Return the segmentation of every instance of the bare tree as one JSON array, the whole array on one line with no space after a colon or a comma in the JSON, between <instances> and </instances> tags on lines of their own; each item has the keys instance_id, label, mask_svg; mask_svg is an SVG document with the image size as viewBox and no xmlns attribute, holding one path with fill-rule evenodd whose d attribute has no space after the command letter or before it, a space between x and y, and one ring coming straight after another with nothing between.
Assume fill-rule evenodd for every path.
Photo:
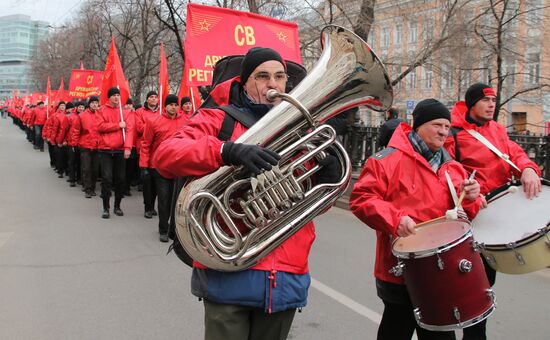
<instances>
[{"instance_id":1,"label":"bare tree","mask_svg":"<svg viewBox=\"0 0 550 340\"><path fill-rule=\"evenodd\" d=\"M532 37L518 31L518 23L525 23L530 31L537 30L542 21L545 9L549 7L541 2L504 0L489 0L485 11L488 15L482 20L477 21L474 27L475 34L483 44L485 53L482 57L493 61L491 66L496 69L496 75L488 80L496 82L496 106L494 120L498 120L500 110L509 102L528 93L550 87L550 80L540 78L540 51L542 32ZM535 53L525 53L525 48L520 51L520 46L525 47L527 43L539 47L539 51ZM516 85L515 78L522 76L529 81L522 81L523 86ZM514 66L507 69L505 63L507 58ZM527 64L534 64L534 68L530 69ZM516 70L516 65L520 67L523 71Z\"/></svg>"}]
</instances>

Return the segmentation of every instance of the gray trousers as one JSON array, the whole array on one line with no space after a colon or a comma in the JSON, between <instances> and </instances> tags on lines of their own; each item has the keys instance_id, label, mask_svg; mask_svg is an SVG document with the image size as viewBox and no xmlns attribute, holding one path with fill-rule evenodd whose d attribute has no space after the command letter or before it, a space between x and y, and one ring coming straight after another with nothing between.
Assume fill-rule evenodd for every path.
<instances>
[{"instance_id":1,"label":"gray trousers","mask_svg":"<svg viewBox=\"0 0 550 340\"><path fill-rule=\"evenodd\" d=\"M211 302L204 300L205 314L205 340L286 340L293 321L296 309L292 309L285 311L269 314L258 308L235 305L220 304Z\"/></svg>"}]
</instances>

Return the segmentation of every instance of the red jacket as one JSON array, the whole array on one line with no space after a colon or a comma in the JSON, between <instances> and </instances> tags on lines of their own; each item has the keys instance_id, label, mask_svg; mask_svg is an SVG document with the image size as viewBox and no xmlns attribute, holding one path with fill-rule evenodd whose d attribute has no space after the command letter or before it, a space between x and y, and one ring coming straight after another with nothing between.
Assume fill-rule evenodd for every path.
<instances>
[{"instance_id":1,"label":"red jacket","mask_svg":"<svg viewBox=\"0 0 550 340\"><path fill-rule=\"evenodd\" d=\"M462 166L445 153L447 159L435 173L425 158L414 150L407 136L412 128L404 123L400 123L389 143L389 148L384 150L368 159L358 181L355 185L350 197L350 208L357 217L370 227L376 230L377 238L377 251L374 272L375 277L384 281L402 284L404 279L393 275L388 271L398 263L391 251L391 237L397 237L397 229L401 216L409 216L417 223L445 215L447 210L454 208L454 203L444 173L448 171L457 192L459 191L460 183L469 176ZM464 200L463 207L471 220L479 210L480 198L475 201Z\"/></svg>"},{"instance_id":2,"label":"red jacket","mask_svg":"<svg viewBox=\"0 0 550 340\"><path fill-rule=\"evenodd\" d=\"M54 118L54 114L52 113L46 121L43 127L42 134L43 139L49 141L52 127L53 125Z\"/></svg>"},{"instance_id":3,"label":"red jacket","mask_svg":"<svg viewBox=\"0 0 550 340\"><path fill-rule=\"evenodd\" d=\"M481 193L486 194L509 181L513 173L517 177L521 177L521 174L466 131L467 130L475 130L481 134L502 152L509 155L512 162L522 170L529 167L533 168L540 177L541 173L537 165L531 161L521 147L517 144L509 139L505 127L494 121L489 121L482 126L478 126L474 123L470 123L466 119L467 108L464 102L457 102L452 111L452 126L461 129L456 135L460 157L459 161L470 172L477 168L476 178L481 186ZM454 136L449 136L446 141L445 146L451 157L456 158L456 146Z\"/></svg>"},{"instance_id":4,"label":"red jacket","mask_svg":"<svg viewBox=\"0 0 550 340\"><path fill-rule=\"evenodd\" d=\"M35 125L44 125L46 121L47 115L46 111L46 107L43 107L41 108L37 106L34 110L33 115L33 119L32 124Z\"/></svg>"},{"instance_id":5,"label":"red jacket","mask_svg":"<svg viewBox=\"0 0 550 340\"><path fill-rule=\"evenodd\" d=\"M51 115L49 121L51 120L51 124L49 125L46 133L46 137L50 142L52 144L57 144L56 142L56 138L60 125L60 118L66 114L64 112L56 111L55 113Z\"/></svg>"},{"instance_id":6,"label":"red jacket","mask_svg":"<svg viewBox=\"0 0 550 340\"><path fill-rule=\"evenodd\" d=\"M69 133L71 142L77 146L83 148L95 150L98 148L99 142L99 135L97 130L96 119L96 112L92 112L88 109L79 115L79 119L75 121L71 128Z\"/></svg>"},{"instance_id":7,"label":"red jacket","mask_svg":"<svg viewBox=\"0 0 550 340\"><path fill-rule=\"evenodd\" d=\"M116 150L120 151L132 149L134 142L135 135L134 128L134 121L133 117L128 110L122 110L124 120L126 124L125 132L126 138L124 141L123 136L123 132L119 125L121 121L120 116L120 107L114 107L107 103L98 110L96 117L97 127L99 135L99 149L104 150Z\"/></svg>"},{"instance_id":8,"label":"red jacket","mask_svg":"<svg viewBox=\"0 0 550 340\"><path fill-rule=\"evenodd\" d=\"M143 137L146 121L151 119L155 119L160 116L159 111L158 104L156 110L152 110L145 104L144 106L135 111L135 124L136 144L136 148L138 153L140 153L141 142Z\"/></svg>"},{"instance_id":9,"label":"red jacket","mask_svg":"<svg viewBox=\"0 0 550 340\"><path fill-rule=\"evenodd\" d=\"M197 114L172 136L164 141L157 149L153 161L161 175L168 178L173 178L179 176L192 176L196 177L203 176L212 172L224 165L220 152L221 146L223 142L217 139L225 114L221 109L200 109ZM304 274L308 272L308 257L311 246L315 238L315 230L313 222L308 222L301 229L266 256L252 269L261 270L274 270L297 274ZM230 140L234 141L248 129L237 121ZM195 267L206 268L195 261Z\"/></svg>"},{"instance_id":10,"label":"red jacket","mask_svg":"<svg viewBox=\"0 0 550 340\"><path fill-rule=\"evenodd\" d=\"M72 113L68 118L68 125L69 125L67 133L66 132L65 140L70 147L74 147L78 146L78 138L76 138L72 135L72 131L76 125L80 125L80 114Z\"/></svg>"},{"instance_id":11,"label":"red jacket","mask_svg":"<svg viewBox=\"0 0 550 340\"><path fill-rule=\"evenodd\" d=\"M178 129L182 127L186 120L186 118L178 113L173 119L164 111L161 116L146 121L143 138L142 139L140 150L139 166L142 168L157 168L156 164L153 160L157 149L161 142L173 135Z\"/></svg>"},{"instance_id":12,"label":"red jacket","mask_svg":"<svg viewBox=\"0 0 550 340\"><path fill-rule=\"evenodd\" d=\"M57 145L61 145L65 142L65 138L68 132L69 128L69 118L71 114L67 115L65 114L61 114L57 116L59 123L59 124L54 138Z\"/></svg>"}]
</instances>

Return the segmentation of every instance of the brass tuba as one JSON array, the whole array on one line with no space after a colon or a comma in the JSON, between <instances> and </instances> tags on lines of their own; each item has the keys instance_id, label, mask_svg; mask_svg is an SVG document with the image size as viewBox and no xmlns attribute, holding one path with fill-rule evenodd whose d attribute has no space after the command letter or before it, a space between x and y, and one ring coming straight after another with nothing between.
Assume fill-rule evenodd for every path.
<instances>
[{"instance_id":1,"label":"brass tuba","mask_svg":"<svg viewBox=\"0 0 550 340\"><path fill-rule=\"evenodd\" d=\"M281 157L280 163L271 170L253 177L241 167L237 168L224 166L213 173L189 182L180 192L176 207L176 231L181 244L193 259L210 268L222 271L237 271L251 267L319 214L329 208L346 189L351 176L351 169L349 157L340 143L333 128L321 123L347 109L364 104L377 111L385 111L392 105L393 93L389 79L382 63L366 43L349 30L336 26L326 26L321 33L323 52L310 74L288 94L278 93L273 89L267 93L268 98L283 98L282 102L271 110L253 126L237 139L237 143L258 144L277 152ZM312 175L320 169L319 160L325 157L328 153L335 155L340 162L342 176L337 183L316 184Z\"/></svg>"}]
</instances>

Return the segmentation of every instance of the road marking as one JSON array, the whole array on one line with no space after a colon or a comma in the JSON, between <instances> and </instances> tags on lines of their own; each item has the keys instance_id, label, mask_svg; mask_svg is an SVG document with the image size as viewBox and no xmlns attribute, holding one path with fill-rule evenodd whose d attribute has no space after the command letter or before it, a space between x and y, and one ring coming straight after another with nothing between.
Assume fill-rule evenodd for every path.
<instances>
[{"instance_id":1,"label":"road marking","mask_svg":"<svg viewBox=\"0 0 550 340\"><path fill-rule=\"evenodd\" d=\"M14 233L12 232L0 232L0 249L3 246Z\"/></svg>"},{"instance_id":2,"label":"road marking","mask_svg":"<svg viewBox=\"0 0 550 340\"><path fill-rule=\"evenodd\" d=\"M312 287L316 289L322 293L328 296L352 310L361 315L367 318L373 322L379 325L382 316L374 311L365 306L364 306L345 295L335 290L324 284L319 281L312 278L311 283Z\"/></svg>"}]
</instances>

